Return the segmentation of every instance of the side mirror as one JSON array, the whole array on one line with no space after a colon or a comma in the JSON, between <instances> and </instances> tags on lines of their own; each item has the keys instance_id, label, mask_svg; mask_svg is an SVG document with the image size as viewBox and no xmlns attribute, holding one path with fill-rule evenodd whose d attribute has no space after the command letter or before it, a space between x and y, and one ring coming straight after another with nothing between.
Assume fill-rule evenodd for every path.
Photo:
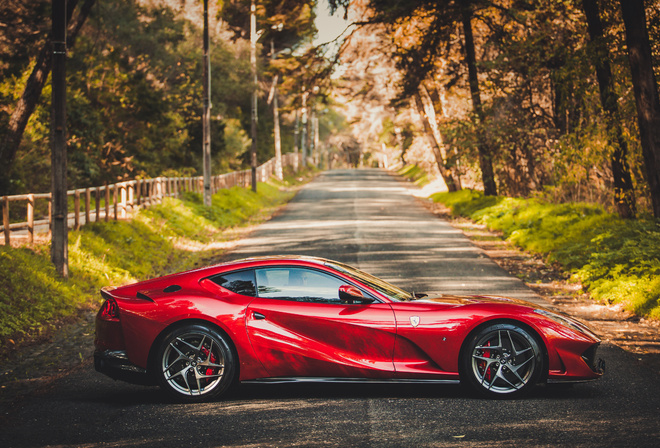
<instances>
[{"instance_id":1,"label":"side mirror","mask_svg":"<svg viewBox=\"0 0 660 448\"><path fill-rule=\"evenodd\" d=\"M351 304L355 301L373 303L373 299L365 297L362 293L361 290L354 286L348 285L341 285L339 288L339 298L342 303L347 303Z\"/></svg>"}]
</instances>

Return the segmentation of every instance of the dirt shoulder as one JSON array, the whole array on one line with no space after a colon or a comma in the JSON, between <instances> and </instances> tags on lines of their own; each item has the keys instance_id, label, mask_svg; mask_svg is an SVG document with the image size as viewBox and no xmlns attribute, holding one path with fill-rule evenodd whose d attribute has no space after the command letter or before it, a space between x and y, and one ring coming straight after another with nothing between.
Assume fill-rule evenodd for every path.
<instances>
[{"instance_id":1,"label":"dirt shoulder","mask_svg":"<svg viewBox=\"0 0 660 448\"><path fill-rule=\"evenodd\" d=\"M493 261L513 275L523 280L528 287L550 302L551 306L586 322L606 342L614 344L636 355L638 360L660 375L660 321L645 319L623 310L620 306L600 303L592 300L579 283L570 282L568 274L557 265L550 265L544 262L543 257L522 250L504 240L501 233L488 230L486 226L477 224L467 219L453 217L448 209L443 205L420 199L424 206L437 216L448 221L454 227L460 230L476 245L483 250Z\"/></svg>"}]
</instances>

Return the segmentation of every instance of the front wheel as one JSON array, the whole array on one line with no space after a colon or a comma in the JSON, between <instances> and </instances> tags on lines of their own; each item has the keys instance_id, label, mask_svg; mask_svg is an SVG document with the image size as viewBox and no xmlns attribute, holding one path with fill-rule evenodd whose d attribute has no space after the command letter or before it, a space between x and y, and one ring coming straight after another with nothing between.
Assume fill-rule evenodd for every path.
<instances>
[{"instance_id":1,"label":"front wheel","mask_svg":"<svg viewBox=\"0 0 660 448\"><path fill-rule=\"evenodd\" d=\"M205 401L219 396L226 391L233 381L235 373L235 359L227 338L216 331L203 325L190 325L175 329L165 336L159 349L155 367L157 373L160 386L178 400L190 402Z\"/></svg>"},{"instance_id":2,"label":"front wheel","mask_svg":"<svg viewBox=\"0 0 660 448\"><path fill-rule=\"evenodd\" d=\"M518 396L527 392L538 382L544 368L543 354L540 346L536 339L525 329L519 326L511 324L495 324L486 327L474 334L466 344L462 358L462 378L475 390L483 395L494 397L511 397Z\"/></svg>"}]
</instances>

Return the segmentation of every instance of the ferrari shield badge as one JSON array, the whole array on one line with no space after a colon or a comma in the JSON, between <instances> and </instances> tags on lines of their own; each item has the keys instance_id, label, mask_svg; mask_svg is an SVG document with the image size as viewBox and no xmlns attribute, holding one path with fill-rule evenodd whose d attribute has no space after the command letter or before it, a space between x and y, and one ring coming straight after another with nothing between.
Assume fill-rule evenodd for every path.
<instances>
[{"instance_id":1,"label":"ferrari shield badge","mask_svg":"<svg viewBox=\"0 0 660 448\"><path fill-rule=\"evenodd\" d=\"M418 316L411 316L410 318L410 322L413 327L417 327L419 325L420 321L420 317Z\"/></svg>"}]
</instances>

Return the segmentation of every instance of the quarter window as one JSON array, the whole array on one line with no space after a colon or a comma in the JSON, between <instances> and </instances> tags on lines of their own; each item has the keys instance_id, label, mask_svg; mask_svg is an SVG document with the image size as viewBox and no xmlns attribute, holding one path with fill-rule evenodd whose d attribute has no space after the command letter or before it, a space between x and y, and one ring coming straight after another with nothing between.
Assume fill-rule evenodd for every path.
<instances>
[{"instance_id":1,"label":"quarter window","mask_svg":"<svg viewBox=\"0 0 660 448\"><path fill-rule=\"evenodd\" d=\"M227 289L237 294L256 297L255 275L253 270L243 270L240 271L225 273L212 277L211 280L222 287Z\"/></svg>"}]
</instances>

